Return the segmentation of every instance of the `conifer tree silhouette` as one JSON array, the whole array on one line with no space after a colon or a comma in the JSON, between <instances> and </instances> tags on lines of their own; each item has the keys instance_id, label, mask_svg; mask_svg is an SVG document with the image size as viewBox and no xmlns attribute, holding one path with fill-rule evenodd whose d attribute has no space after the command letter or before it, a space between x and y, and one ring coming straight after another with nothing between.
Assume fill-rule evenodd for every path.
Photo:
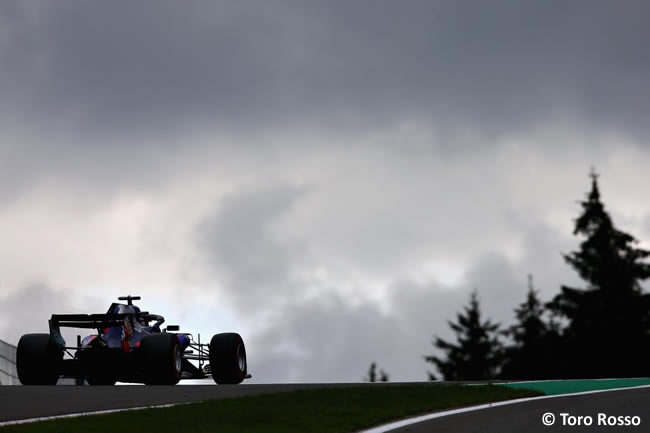
<instances>
[{"instance_id":1,"label":"conifer tree silhouette","mask_svg":"<svg viewBox=\"0 0 650 433\"><path fill-rule=\"evenodd\" d=\"M574 234L585 238L578 250L564 256L567 263L575 269L587 285L584 289L563 286L560 293L548 304L549 308L569 321L563 333L564 346L559 348L563 353L556 353L556 360L564 364L566 377L616 377L647 376L650 372L650 337L650 296L644 293L640 283L650 276L650 265L646 261L650 251L635 247L638 241L630 235L616 228L600 199L598 176L592 169L591 176L592 180L591 191L582 203L583 213L576 219Z\"/></svg>"},{"instance_id":2,"label":"conifer tree silhouette","mask_svg":"<svg viewBox=\"0 0 650 433\"><path fill-rule=\"evenodd\" d=\"M425 361L432 363L436 366L446 380L473 380L490 379L496 376L501 357L501 346L498 340L499 324L494 324L487 320L482 322L480 307L477 294L474 290L471 295L469 305L464 307L464 311L457 314L457 322L447 322L456 335L457 343L448 342L438 337L434 341L434 346L445 352L446 357L442 358L435 356L425 356ZM430 381L434 378L433 374L429 373Z\"/></svg>"},{"instance_id":3,"label":"conifer tree silhouette","mask_svg":"<svg viewBox=\"0 0 650 433\"><path fill-rule=\"evenodd\" d=\"M528 275L528 290L526 299L515 311L517 322L504 333L512 338L513 344L505 349L504 353L505 357L500 376L505 379L548 379L554 377L555 371L549 368L549 362L552 356L551 351L558 341L558 336L553 327L544 321L545 306L539 299L533 285L532 275Z\"/></svg>"},{"instance_id":4,"label":"conifer tree silhouette","mask_svg":"<svg viewBox=\"0 0 650 433\"><path fill-rule=\"evenodd\" d=\"M364 380L372 383L376 382L377 377L376 368L377 366L375 362L373 361L370 365L367 376Z\"/></svg>"},{"instance_id":5,"label":"conifer tree silhouette","mask_svg":"<svg viewBox=\"0 0 650 433\"><path fill-rule=\"evenodd\" d=\"M368 375L364 378L364 382L365 381L373 383L378 381L381 382L389 382L389 375L382 369L380 369L379 374L377 376L377 364L373 361L370 365L368 372Z\"/></svg>"}]
</instances>

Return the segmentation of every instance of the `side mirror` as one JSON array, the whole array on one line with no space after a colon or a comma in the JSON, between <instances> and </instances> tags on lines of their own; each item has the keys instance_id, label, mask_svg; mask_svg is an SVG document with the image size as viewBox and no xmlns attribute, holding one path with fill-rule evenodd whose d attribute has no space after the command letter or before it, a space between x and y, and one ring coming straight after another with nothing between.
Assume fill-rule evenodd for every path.
<instances>
[{"instance_id":1,"label":"side mirror","mask_svg":"<svg viewBox=\"0 0 650 433\"><path fill-rule=\"evenodd\" d=\"M166 327L166 331L179 331L180 328L179 325L169 325Z\"/></svg>"}]
</instances>

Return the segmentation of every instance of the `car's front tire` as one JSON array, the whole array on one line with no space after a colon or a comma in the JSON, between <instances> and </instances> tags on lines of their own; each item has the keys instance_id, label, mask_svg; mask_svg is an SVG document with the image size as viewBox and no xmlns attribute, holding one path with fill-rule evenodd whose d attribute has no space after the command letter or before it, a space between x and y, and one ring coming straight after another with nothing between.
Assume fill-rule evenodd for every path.
<instances>
[{"instance_id":1,"label":"car's front tire","mask_svg":"<svg viewBox=\"0 0 650 433\"><path fill-rule=\"evenodd\" d=\"M222 333L214 335L210 342L209 349L210 368L213 379L218 384L239 384L247 377L247 362L245 346L242 337L236 333Z\"/></svg>"},{"instance_id":2,"label":"car's front tire","mask_svg":"<svg viewBox=\"0 0 650 433\"><path fill-rule=\"evenodd\" d=\"M18 376L22 385L55 385L58 381L61 364L63 356L63 352L59 350L51 343L49 334L26 334L21 337L17 346L16 359L16 364Z\"/></svg>"},{"instance_id":3,"label":"car's front tire","mask_svg":"<svg viewBox=\"0 0 650 433\"><path fill-rule=\"evenodd\" d=\"M146 335L142 340L140 348L140 353L142 362L141 367L146 385L174 385L179 382L181 376L182 362L182 349L175 334L163 333Z\"/></svg>"}]
</instances>

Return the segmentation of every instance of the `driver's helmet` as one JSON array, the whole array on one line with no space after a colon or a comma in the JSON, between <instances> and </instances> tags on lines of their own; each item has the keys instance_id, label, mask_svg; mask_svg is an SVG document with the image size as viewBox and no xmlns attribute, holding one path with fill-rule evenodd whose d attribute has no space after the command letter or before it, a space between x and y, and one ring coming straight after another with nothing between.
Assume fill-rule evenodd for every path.
<instances>
[{"instance_id":1,"label":"driver's helmet","mask_svg":"<svg viewBox=\"0 0 650 433\"><path fill-rule=\"evenodd\" d=\"M140 316L136 316L136 322L145 327L148 326L148 322L144 317ZM133 305L134 311L136 313L140 313L141 311L141 309L137 306Z\"/></svg>"}]
</instances>

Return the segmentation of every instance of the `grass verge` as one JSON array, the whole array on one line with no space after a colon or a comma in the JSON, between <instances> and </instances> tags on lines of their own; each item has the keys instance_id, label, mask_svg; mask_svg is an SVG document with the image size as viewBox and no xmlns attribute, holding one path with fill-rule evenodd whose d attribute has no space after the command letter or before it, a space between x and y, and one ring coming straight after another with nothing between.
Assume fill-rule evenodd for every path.
<instances>
[{"instance_id":1,"label":"grass verge","mask_svg":"<svg viewBox=\"0 0 650 433\"><path fill-rule=\"evenodd\" d=\"M166 432L190 431L194 433L299 432L351 432L401 418L433 411L511 399L541 395L541 392L493 385L470 387L466 386L425 384L415 385L377 385L305 390L209 401L166 408L140 410L101 415L95 415L8 426L0 428L1 433L45 433L76 432L113 433L124 430Z\"/></svg>"}]
</instances>

